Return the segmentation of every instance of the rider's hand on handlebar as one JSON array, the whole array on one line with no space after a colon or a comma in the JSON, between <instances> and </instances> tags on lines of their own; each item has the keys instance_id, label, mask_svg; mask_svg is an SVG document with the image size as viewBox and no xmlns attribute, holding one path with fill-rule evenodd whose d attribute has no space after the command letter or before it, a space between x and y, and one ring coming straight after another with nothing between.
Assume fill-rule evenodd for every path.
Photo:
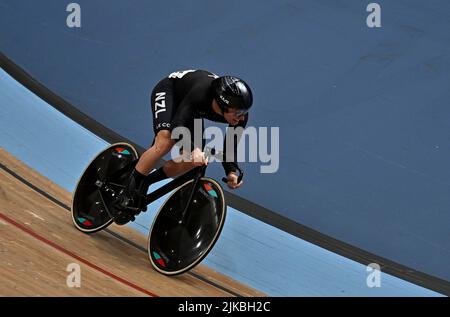
<instances>
[{"instance_id":1,"label":"rider's hand on handlebar","mask_svg":"<svg viewBox=\"0 0 450 317\"><path fill-rule=\"evenodd\" d=\"M236 189L240 187L242 185L243 181L241 179L241 181L238 185L238 175L235 173L234 172L230 172L227 176L227 180L228 187L232 189Z\"/></svg>"},{"instance_id":2,"label":"rider's hand on handlebar","mask_svg":"<svg viewBox=\"0 0 450 317\"><path fill-rule=\"evenodd\" d=\"M200 150L199 148L195 148L192 152L190 157L191 161L194 165L194 166L198 166L207 165L208 163L208 159L209 158L205 157L205 153Z\"/></svg>"}]
</instances>

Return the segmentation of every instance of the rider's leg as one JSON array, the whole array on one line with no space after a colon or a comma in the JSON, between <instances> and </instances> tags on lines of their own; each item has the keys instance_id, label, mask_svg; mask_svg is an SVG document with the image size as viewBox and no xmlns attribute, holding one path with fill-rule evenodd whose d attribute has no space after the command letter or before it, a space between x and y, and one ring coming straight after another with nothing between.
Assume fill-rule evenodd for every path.
<instances>
[{"instance_id":1,"label":"rider's leg","mask_svg":"<svg viewBox=\"0 0 450 317\"><path fill-rule=\"evenodd\" d=\"M171 160L165 162L163 168L164 171L167 176L170 177L174 178L187 172L195 167L195 166L192 161L184 160L178 161L180 160ZM182 156L186 158L186 153L183 153Z\"/></svg>"},{"instance_id":2,"label":"rider's leg","mask_svg":"<svg viewBox=\"0 0 450 317\"><path fill-rule=\"evenodd\" d=\"M175 144L175 140L171 139L171 133L167 130L161 130L158 133L153 144L140 158L129 178L127 183L125 184L126 188L122 194L122 199L120 203L122 207L132 207L136 208L143 207L144 196L147 192L150 185L154 183L170 177L174 178L190 170L195 167L194 161L185 158L190 158L190 152L182 152L181 157L185 159L179 159L166 161L162 167L151 173L149 173L160 159L170 151Z\"/></svg>"},{"instance_id":3,"label":"rider's leg","mask_svg":"<svg viewBox=\"0 0 450 317\"><path fill-rule=\"evenodd\" d=\"M184 173L195 167L197 163L192 161L192 159L186 159L186 157L190 158L190 152L188 151L182 153L183 160L171 160L166 162L162 167L148 175L143 174L148 170L151 170L154 164L172 149L175 143L170 137L170 131L159 131L154 143L140 158L135 168L132 172L126 184L117 201L117 205L118 210L130 210L127 214L115 217L116 224L124 224L134 219L133 213L136 215L139 211L146 210L145 201L148 188L151 184L169 177L175 177Z\"/></svg>"},{"instance_id":4,"label":"rider's leg","mask_svg":"<svg viewBox=\"0 0 450 317\"><path fill-rule=\"evenodd\" d=\"M148 175L153 168L160 159L170 151L175 143L175 140L171 140L171 132L168 130L162 130L157 133L154 144L141 156L135 168L140 174L144 175ZM168 175L169 177L172 175Z\"/></svg>"},{"instance_id":5,"label":"rider's leg","mask_svg":"<svg viewBox=\"0 0 450 317\"><path fill-rule=\"evenodd\" d=\"M126 189L121 194L119 205L125 208L129 206L135 207L139 207L142 200L137 198L146 194L149 184L147 176L152 169L161 158L170 151L174 143L171 139L170 125L172 117L175 112L177 107L174 102L173 93L173 83L171 79L165 78L158 83L153 90L151 96L151 109L153 117L153 129L155 134L155 138L151 147L141 156L126 185Z\"/></svg>"},{"instance_id":6,"label":"rider's leg","mask_svg":"<svg viewBox=\"0 0 450 317\"><path fill-rule=\"evenodd\" d=\"M149 173L160 159L169 152L175 143L175 141L171 139L171 132L168 130L160 130L157 134L152 146L146 151L142 155L136 165L131 175L132 182L128 184L127 183L129 191L137 190L139 195L145 195L150 184L163 179L170 177L170 175L166 175L163 168L161 168L148 177ZM133 186L130 189L129 185Z\"/></svg>"},{"instance_id":7,"label":"rider's leg","mask_svg":"<svg viewBox=\"0 0 450 317\"><path fill-rule=\"evenodd\" d=\"M145 210L145 195L150 184L148 174L160 159L169 152L174 143L170 138L171 119L177 108L173 95L173 82L170 78L165 78L158 83L153 90L151 96L151 109L153 116L153 129L155 133L155 140L151 147L142 155L127 181L124 188L119 194L115 202L117 214L115 218L116 223L122 224L127 222L126 214L134 213L137 214L139 209ZM162 168L155 173L151 173L152 177L159 174L158 179L160 180L166 178ZM125 215L123 215L121 211L125 211Z\"/></svg>"},{"instance_id":8,"label":"rider's leg","mask_svg":"<svg viewBox=\"0 0 450 317\"><path fill-rule=\"evenodd\" d=\"M163 167L165 174L169 177L174 178L187 172L196 166L190 159L191 149L186 149L182 148L181 157L185 159L178 159L166 161ZM191 133L191 144L194 144L200 148L203 149L205 145L205 141L203 138L203 129L204 125L202 118L201 125L201 131L202 133L201 144L195 144L196 137L194 134L195 129L194 126L194 122L185 122L185 126Z\"/></svg>"},{"instance_id":9,"label":"rider's leg","mask_svg":"<svg viewBox=\"0 0 450 317\"><path fill-rule=\"evenodd\" d=\"M141 210L146 210L145 196L151 183L147 176L148 173L153 167L163 156L169 152L175 141L170 138L171 133L167 130L160 130L157 134L155 141L151 147L141 156L137 164L125 184L125 187L120 194L116 202L118 211L127 209L136 214ZM116 223L120 224L125 223L128 221L126 214L122 219L116 218ZM167 178L162 169L157 171L159 175L158 177L162 179ZM152 172L152 177L156 177L155 176Z\"/></svg>"},{"instance_id":10,"label":"rider's leg","mask_svg":"<svg viewBox=\"0 0 450 317\"><path fill-rule=\"evenodd\" d=\"M148 175L147 180L148 184L152 184L167 178L174 178L190 170L194 167L192 162L184 160L172 160L166 161L162 167L151 173L149 173L160 159L170 151L175 144L175 140L171 139L171 133L167 130L163 130L158 132L157 136L153 145L142 155L135 168L138 173L142 175ZM183 153L182 156L186 157L187 154Z\"/></svg>"}]
</instances>

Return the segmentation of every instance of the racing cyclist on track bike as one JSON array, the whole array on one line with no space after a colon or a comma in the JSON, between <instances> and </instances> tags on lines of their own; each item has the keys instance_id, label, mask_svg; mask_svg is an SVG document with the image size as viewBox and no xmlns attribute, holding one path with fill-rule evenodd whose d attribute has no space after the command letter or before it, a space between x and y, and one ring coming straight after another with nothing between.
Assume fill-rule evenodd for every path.
<instances>
[{"instance_id":1,"label":"racing cyclist on track bike","mask_svg":"<svg viewBox=\"0 0 450 317\"><path fill-rule=\"evenodd\" d=\"M228 123L229 127L245 127L248 121L248 112L252 105L253 99L251 89L242 79L232 76L219 76L204 70L186 70L172 73L157 84L151 93L151 102L153 118L153 128L155 136L152 146L143 153L115 202L116 208L115 223L122 225L135 219L135 215L141 210L146 210L145 197L149 186L164 179L180 175L199 165L207 164L204 154L199 148L194 149L188 161L176 162L172 160L166 161L163 166L151 173L154 167L163 156L170 152L177 140L172 138L172 130L178 127L184 127L190 130L192 136L194 131L194 119L207 119L215 122ZM237 147L240 137L236 137L233 142L234 152L232 160L226 154L226 142L227 136L225 136L224 145L224 159L222 163L230 188L237 189L242 185L242 180L239 184L235 165L237 161Z\"/></svg>"}]
</instances>

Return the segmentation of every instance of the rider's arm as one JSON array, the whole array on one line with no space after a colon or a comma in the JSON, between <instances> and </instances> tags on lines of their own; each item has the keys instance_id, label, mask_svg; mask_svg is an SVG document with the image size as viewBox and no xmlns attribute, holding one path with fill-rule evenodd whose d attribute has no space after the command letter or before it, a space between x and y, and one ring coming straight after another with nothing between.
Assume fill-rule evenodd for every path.
<instances>
[{"instance_id":1,"label":"rider's arm","mask_svg":"<svg viewBox=\"0 0 450 317\"><path fill-rule=\"evenodd\" d=\"M226 135L224 141L223 147L224 151L224 160L222 163L226 175L229 175L230 172L235 172L237 171L233 163L238 164L237 155L237 150L239 142L242 136L242 132L233 134L230 128L235 128L240 127L244 129L246 127L248 120L248 114L246 114L244 120L241 120L237 125L233 126L229 125L229 129L227 129ZM227 151L227 139L233 136L233 151Z\"/></svg>"}]
</instances>

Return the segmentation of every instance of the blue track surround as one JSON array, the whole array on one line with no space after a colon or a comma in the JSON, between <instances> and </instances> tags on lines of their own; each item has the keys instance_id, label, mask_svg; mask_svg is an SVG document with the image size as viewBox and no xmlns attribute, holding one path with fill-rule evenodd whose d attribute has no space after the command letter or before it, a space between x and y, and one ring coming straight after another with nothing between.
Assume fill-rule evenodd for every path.
<instances>
[{"instance_id":1,"label":"blue track surround","mask_svg":"<svg viewBox=\"0 0 450 317\"><path fill-rule=\"evenodd\" d=\"M333 253L253 218L233 208L228 208L227 220L220 239L213 250L204 261L205 264L222 273L272 296L440 296L440 294L387 274L381 272L381 288L369 288L366 284L368 273L364 265ZM0 69L0 146L37 171L69 191L73 191L80 174L92 157L104 148L108 143L65 116L24 87L5 72ZM151 204L148 212L140 216L131 226L146 234L151 222L155 209L160 205L161 200Z\"/></svg>"}]
</instances>

